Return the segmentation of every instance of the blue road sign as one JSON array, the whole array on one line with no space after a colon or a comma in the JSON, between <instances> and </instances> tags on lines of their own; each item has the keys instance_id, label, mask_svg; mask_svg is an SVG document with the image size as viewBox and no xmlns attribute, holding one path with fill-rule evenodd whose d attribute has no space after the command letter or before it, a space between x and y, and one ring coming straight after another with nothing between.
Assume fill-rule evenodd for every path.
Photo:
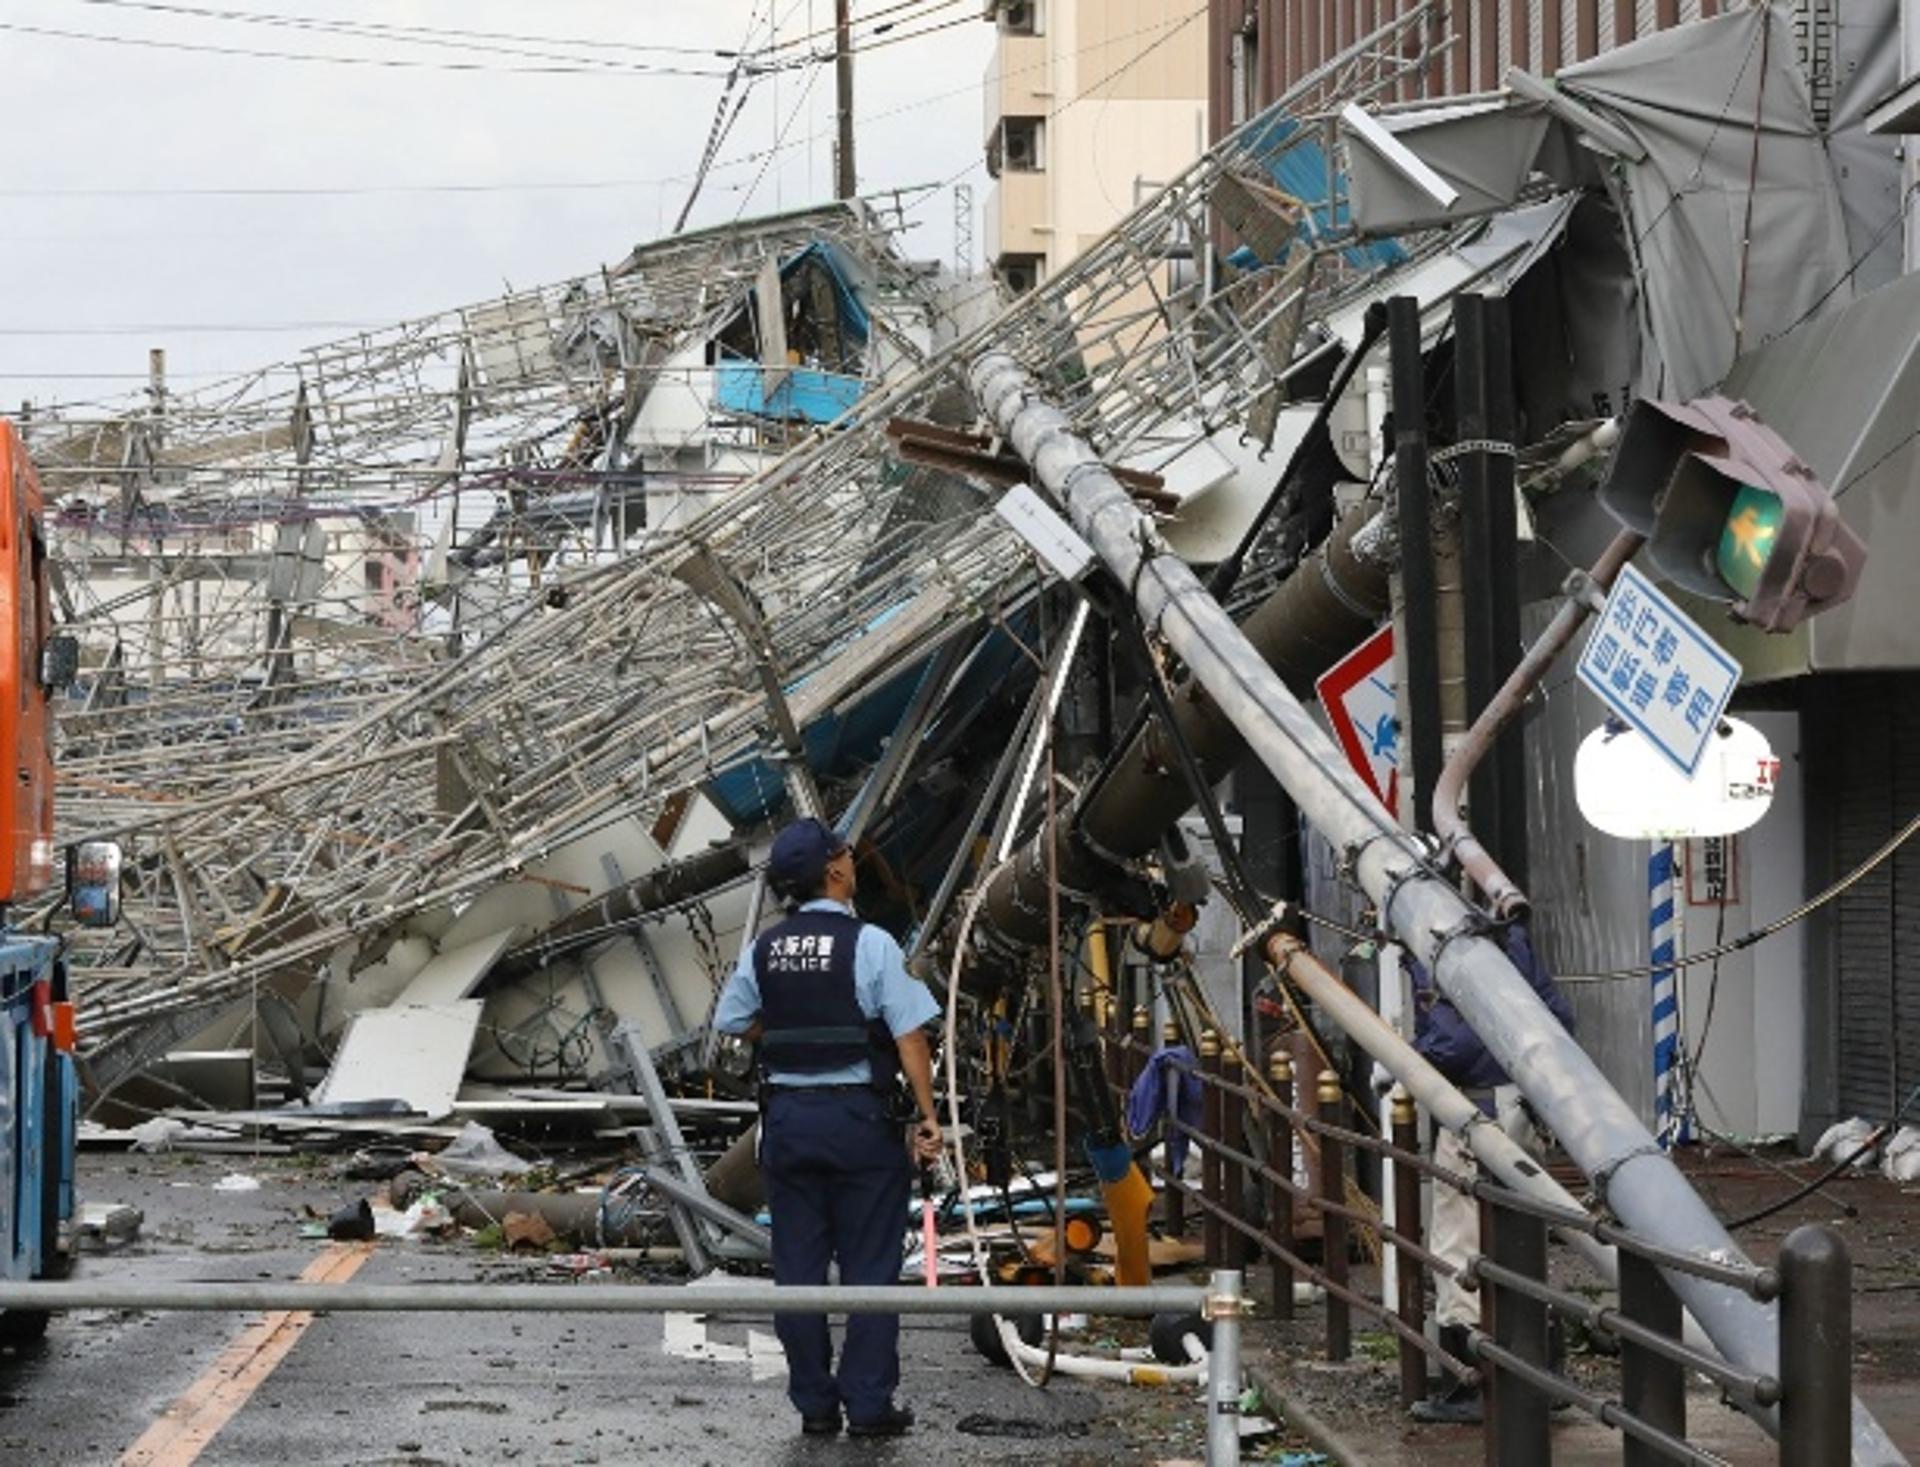
<instances>
[{"instance_id":1,"label":"blue road sign","mask_svg":"<svg viewBox=\"0 0 1920 1467\"><path fill-rule=\"evenodd\" d=\"M1685 775L1692 778L1740 678L1740 665L1644 575L1627 565L1616 579L1604 610L1581 655L1577 668L1579 678L1619 717L1645 737Z\"/></svg>"}]
</instances>

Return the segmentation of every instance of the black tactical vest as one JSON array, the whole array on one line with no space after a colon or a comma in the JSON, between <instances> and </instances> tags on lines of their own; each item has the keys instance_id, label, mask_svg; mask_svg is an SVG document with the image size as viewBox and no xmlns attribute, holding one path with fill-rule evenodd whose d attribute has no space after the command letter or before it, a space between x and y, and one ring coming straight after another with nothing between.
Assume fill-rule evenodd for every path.
<instances>
[{"instance_id":1,"label":"black tactical vest","mask_svg":"<svg viewBox=\"0 0 1920 1467\"><path fill-rule=\"evenodd\" d=\"M897 1069L897 1048L883 1020L867 1018L857 1000L855 982L856 947L862 924L859 919L836 910L815 909L796 912L761 935L754 945L754 962L761 998L761 1061L766 1070L800 1075L820 1073L868 1061L876 1089L891 1091Z\"/></svg>"}]
</instances>

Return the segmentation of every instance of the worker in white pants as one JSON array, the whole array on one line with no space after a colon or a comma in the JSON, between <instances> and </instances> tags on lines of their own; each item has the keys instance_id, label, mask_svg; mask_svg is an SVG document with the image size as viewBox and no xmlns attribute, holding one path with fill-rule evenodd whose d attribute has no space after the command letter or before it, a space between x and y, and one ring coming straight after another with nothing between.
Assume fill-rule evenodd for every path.
<instances>
[{"instance_id":1,"label":"worker in white pants","mask_svg":"<svg viewBox=\"0 0 1920 1467\"><path fill-rule=\"evenodd\" d=\"M1507 1134L1530 1152L1539 1152L1540 1139L1521 1094L1459 1011L1439 992L1422 964L1409 963L1415 999L1415 1048ZM1429 1245L1434 1255L1461 1268L1480 1249L1479 1201L1438 1180L1433 1186ZM1459 1360L1471 1360L1470 1332L1479 1325L1481 1311L1477 1295L1436 1270L1436 1318L1442 1347ZM1502 934L1508 957L1563 1025L1572 1030L1571 1008L1536 956L1524 924L1514 923ZM1477 1424L1482 1418L1481 1392L1447 1376L1437 1391L1411 1408L1415 1420L1438 1424ZM1442 1130L1435 1136L1434 1159L1439 1168L1470 1177L1478 1176L1478 1165L1460 1134Z\"/></svg>"},{"instance_id":2,"label":"worker in white pants","mask_svg":"<svg viewBox=\"0 0 1920 1467\"><path fill-rule=\"evenodd\" d=\"M1448 1260L1466 1258L1480 1250L1480 1216L1478 1200L1440 1181L1432 1189L1429 1248ZM1538 1154L1541 1140L1516 1085L1506 1084L1486 1089L1469 1089L1465 1092L1510 1137L1528 1152ZM1456 1278L1436 1274L1436 1322L1441 1328L1478 1326L1481 1315L1478 1292L1464 1288ZM1439 1128L1433 1145L1436 1166L1471 1179L1480 1175L1477 1161L1461 1133Z\"/></svg>"}]
</instances>

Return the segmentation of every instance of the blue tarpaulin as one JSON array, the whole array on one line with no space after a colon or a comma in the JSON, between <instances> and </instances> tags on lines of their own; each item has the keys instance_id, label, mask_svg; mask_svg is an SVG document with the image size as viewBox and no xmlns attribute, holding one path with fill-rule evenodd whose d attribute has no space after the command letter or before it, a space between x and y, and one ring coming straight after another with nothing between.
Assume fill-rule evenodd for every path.
<instances>
[{"instance_id":1,"label":"blue tarpaulin","mask_svg":"<svg viewBox=\"0 0 1920 1467\"><path fill-rule=\"evenodd\" d=\"M726 355L716 364L715 407L730 413L825 424L838 420L858 402L867 385L861 377L806 367L771 368L750 358ZM831 245L818 241L795 254L780 266L783 281L810 263L824 270L832 283L842 333L862 345L870 336L870 317L853 286L846 268ZM771 392L767 390L766 377L771 370L779 377Z\"/></svg>"},{"instance_id":2,"label":"blue tarpaulin","mask_svg":"<svg viewBox=\"0 0 1920 1467\"><path fill-rule=\"evenodd\" d=\"M1331 236L1351 233L1353 225L1346 199L1346 176L1332 173L1324 147L1316 138L1303 134L1297 119L1276 111L1253 125L1245 145L1247 154L1282 190L1307 206L1307 216L1299 231L1305 243L1316 244ZM1341 252L1351 266L1368 270L1399 265L1407 259L1406 252L1391 239L1354 244ZM1242 269L1278 262L1257 260L1244 248L1229 259Z\"/></svg>"}]
</instances>

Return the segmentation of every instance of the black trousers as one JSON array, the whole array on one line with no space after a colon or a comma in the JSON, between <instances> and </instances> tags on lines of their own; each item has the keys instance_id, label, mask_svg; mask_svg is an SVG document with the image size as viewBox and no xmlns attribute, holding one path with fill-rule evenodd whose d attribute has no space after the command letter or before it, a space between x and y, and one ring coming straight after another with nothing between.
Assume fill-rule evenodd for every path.
<instances>
[{"instance_id":1,"label":"black trousers","mask_svg":"<svg viewBox=\"0 0 1920 1467\"><path fill-rule=\"evenodd\" d=\"M763 1120L760 1157L771 1210L773 1270L777 1284L825 1285L830 1262L838 1262L840 1283L851 1285L898 1284L912 1183L903 1125L889 1118L882 1096L867 1088L778 1089L768 1096ZM774 1322L789 1364L789 1399L804 1417L826 1417L843 1408L849 1422L875 1421L889 1410L899 1380L898 1315L850 1315L838 1369L834 1370L832 1341L826 1315L778 1313Z\"/></svg>"}]
</instances>

